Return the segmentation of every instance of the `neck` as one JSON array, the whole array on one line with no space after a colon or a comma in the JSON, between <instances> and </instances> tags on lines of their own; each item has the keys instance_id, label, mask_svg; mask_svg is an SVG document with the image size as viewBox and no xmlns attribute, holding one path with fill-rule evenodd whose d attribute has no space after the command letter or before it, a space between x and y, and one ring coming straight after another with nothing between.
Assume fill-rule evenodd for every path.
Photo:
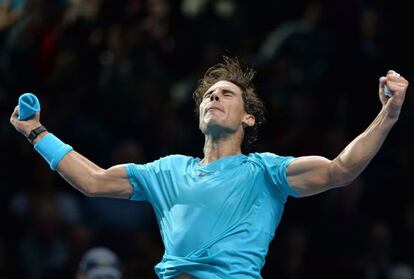
<instances>
[{"instance_id":1,"label":"neck","mask_svg":"<svg viewBox=\"0 0 414 279\"><path fill-rule=\"evenodd\" d=\"M234 155L241 154L241 138L236 136L232 136L221 138L215 138L209 135L205 135L205 142L203 150L204 154L204 158L201 163L202 165L207 164L221 158Z\"/></svg>"}]
</instances>

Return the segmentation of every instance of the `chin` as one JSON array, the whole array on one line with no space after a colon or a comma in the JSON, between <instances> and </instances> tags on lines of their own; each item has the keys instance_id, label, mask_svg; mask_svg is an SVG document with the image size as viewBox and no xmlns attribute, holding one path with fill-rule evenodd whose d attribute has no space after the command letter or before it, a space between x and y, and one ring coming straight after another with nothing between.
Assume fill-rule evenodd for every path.
<instances>
[{"instance_id":1,"label":"chin","mask_svg":"<svg viewBox=\"0 0 414 279\"><path fill-rule=\"evenodd\" d=\"M221 130L226 129L216 121L207 121L209 122L205 122L200 125L200 130L205 134L210 134L215 133Z\"/></svg>"},{"instance_id":2,"label":"chin","mask_svg":"<svg viewBox=\"0 0 414 279\"><path fill-rule=\"evenodd\" d=\"M229 127L222 125L223 124L215 121L209 121L208 123L204 123L200 126L200 130L202 131L204 135L214 135L218 136L220 135L231 134L235 132L235 130Z\"/></svg>"}]
</instances>

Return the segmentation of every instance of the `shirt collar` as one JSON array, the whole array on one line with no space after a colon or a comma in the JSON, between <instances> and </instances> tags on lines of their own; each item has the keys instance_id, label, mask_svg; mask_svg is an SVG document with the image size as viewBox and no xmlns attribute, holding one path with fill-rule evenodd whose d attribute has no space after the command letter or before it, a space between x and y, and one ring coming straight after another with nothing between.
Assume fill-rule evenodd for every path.
<instances>
[{"instance_id":1,"label":"shirt collar","mask_svg":"<svg viewBox=\"0 0 414 279\"><path fill-rule=\"evenodd\" d=\"M218 171L235 166L239 165L247 159L247 156L243 154L237 154L235 155L234 155L223 157L207 164L200 166L199 164L201 163L201 159L197 158L195 167L197 171L204 173L208 173Z\"/></svg>"}]
</instances>

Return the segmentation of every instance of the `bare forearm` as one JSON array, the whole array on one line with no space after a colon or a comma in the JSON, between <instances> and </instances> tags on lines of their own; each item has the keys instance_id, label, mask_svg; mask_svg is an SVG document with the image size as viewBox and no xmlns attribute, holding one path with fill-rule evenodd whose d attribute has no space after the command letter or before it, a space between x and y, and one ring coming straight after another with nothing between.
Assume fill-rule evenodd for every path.
<instances>
[{"instance_id":1,"label":"bare forearm","mask_svg":"<svg viewBox=\"0 0 414 279\"><path fill-rule=\"evenodd\" d=\"M77 152L75 151L69 151L59 162L56 167L56 169L61 176L70 184L79 191L88 196L116 197L117 198L128 198L132 193L132 189L125 168L125 166L121 165L114 166L108 169L101 168L91 161ZM41 141L48 133L47 131L39 135L34 141L35 145Z\"/></svg>"},{"instance_id":2,"label":"bare forearm","mask_svg":"<svg viewBox=\"0 0 414 279\"><path fill-rule=\"evenodd\" d=\"M101 168L80 154L75 151L71 151L62 159L57 168L58 173L72 186L88 196L94 196L118 198L129 198L132 193L133 189L129 181L124 165L117 165L107 169Z\"/></svg>"},{"instance_id":3,"label":"bare forearm","mask_svg":"<svg viewBox=\"0 0 414 279\"><path fill-rule=\"evenodd\" d=\"M336 184L347 184L357 177L362 172L377 153L397 119L390 117L385 109L382 109L375 119L367 129L350 143L332 162L332 171L333 179L336 180Z\"/></svg>"},{"instance_id":4,"label":"bare forearm","mask_svg":"<svg viewBox=\"0 0 414 279\"><path fill-rule=\"evenodd\" d=\"M96 174L103 171L102 169L92 162L80 154L74 151L70 151L60 162L57 168L58 173L70 184L75 188L80 191L86 195L90 195L93 191L94 186L96 178ZM36 144L49 133L46 131L38 136L34 141L33 144Z\"/></svg>"},{"instance_id":5,"label":"bare forearm","mask_svg":"<svg viewBox=\"0 0 414 279\"><path fill-rule=\"evenodd\" d=\"M89 196L96 191L97 178L98 174L103 172L104 170L99 167L89 160L80 154L75 151L71 151L65 156L59 164L57 168L58 173L71 185L75 188L80 191L84 194Z\"/></svg>"}]
</instances>

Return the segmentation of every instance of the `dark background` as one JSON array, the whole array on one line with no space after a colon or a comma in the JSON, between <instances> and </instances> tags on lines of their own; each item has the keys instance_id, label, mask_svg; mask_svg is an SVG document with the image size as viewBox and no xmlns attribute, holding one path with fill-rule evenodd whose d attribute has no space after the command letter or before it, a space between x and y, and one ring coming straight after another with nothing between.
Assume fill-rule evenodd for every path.
<instances>
[{"instance_id":1,"label":"dark background","mask_svg":"<svg viewBox=\"0 0 414 279\"><path fill-rule=\"evenodd\" d=\"M267 122L262 129L255 151L268 151L283 155L321 155L332 159L375 118L381 107L377 94L379 78L392 68L413 82L412 12L409 1L341 1L131 0L32 0L2 1L0 5L0 210L2 228L0 232L0 278L74 278L80 256L88 248L101 244L113 249L122 259L125 278L155 278L153 267L161 258L163 249L152 208L146 203L85 197L53 172L32 147L8 122L20 94L33 91L42 103L42 123L56 135L103 168L126 162L144 163L175 153L202 157L203 138L198 129L191 93L207 68L222 60L222 55L236 56L245 64L257 70L256 88L268 107ZM290 198L262 272L264 278L375 278L413 279L414 257L414 192L411 177L414 170L412 124L414 117L414 102L410 88L400 118L379 153L360 177L349 186L304 199Z\"/></svg>"}]
</instances>

